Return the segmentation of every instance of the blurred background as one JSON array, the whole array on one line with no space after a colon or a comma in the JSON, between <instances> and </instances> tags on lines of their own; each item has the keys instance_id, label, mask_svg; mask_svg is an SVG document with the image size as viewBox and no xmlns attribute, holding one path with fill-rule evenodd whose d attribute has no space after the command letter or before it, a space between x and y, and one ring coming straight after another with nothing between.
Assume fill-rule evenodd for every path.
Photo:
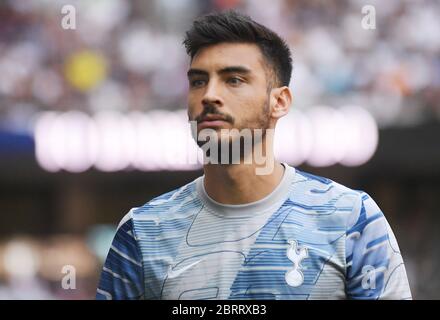
<instances>
[{"instance_id":1,"label":"blurred background","mask_svg":"<svg viewBox=\"0 0 440 320\"><path fill-rule=\"evenodd\" d=\"M440 12L440 1L404 0L148 0L144 1L106 0L1 0L0 9L0 299L93 299L100 271L118 223L130 208L142 205L154 197L189 182L202 174L200 163L193 162L197 149L190 139L185 117L188 61L182 43L184 32L195 17L213 10L237 9L282 35L292 49L294 64L291 86L295 98L291 114L279 124L276 151L279 159L306 171L327 177L353 188L366 190L382 208L398 239L415 299L440 299L440 279L435 272L440 266L440 184ZM65 266L74 266L76 281L67 289L62 288ZM370 17L365 28L366 5L372 6L376 19Z\"/></svg>"}]
</instances>

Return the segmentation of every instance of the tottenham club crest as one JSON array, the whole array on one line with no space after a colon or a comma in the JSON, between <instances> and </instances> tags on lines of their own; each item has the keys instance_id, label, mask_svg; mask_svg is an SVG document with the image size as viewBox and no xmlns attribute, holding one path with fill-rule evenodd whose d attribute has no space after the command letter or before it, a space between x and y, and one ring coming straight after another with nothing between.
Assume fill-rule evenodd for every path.
<instances>
[{"instance_id":1,"label":"tottenham club crest","mask_svg":"<svg viewBox=\"0 0 440 320\"><path fill-rule=\"evenodd\" d=\"M287 256L293 264L293 269L286 272L285 277L287 284L293 287L297 287L301 286L304 280L304 276L301 270L301 264L302 260L308 257L308 252L306 247L299 247L295 240L289 240L290 247L287 250Z\"/></svg>"}]
</instances>

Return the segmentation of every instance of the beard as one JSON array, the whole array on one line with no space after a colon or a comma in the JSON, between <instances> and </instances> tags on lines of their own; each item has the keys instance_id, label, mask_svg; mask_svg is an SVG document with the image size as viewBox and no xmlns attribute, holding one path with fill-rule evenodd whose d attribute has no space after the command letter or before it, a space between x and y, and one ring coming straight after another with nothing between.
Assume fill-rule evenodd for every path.
<instances>
[{"instance_id":1,"label":"beard","mask_svg":"<svg viewBox=\"0 0 440 320\"><path fill-rule=\"evenodd\" d=\"M270 116L269 95L266 99L262 108L263 112L259 113L252 118L237 122L235 118L219 111L216 106L211 104L206 106L201 114L193 119L198 123L207 115L221 115L226 121L232 125L233 129L224 129L218 130L210 129L210 133L204 141L197 132L197 137L193 137L200 148L204 150L205 158L209 158L212 163L231 164L235 164L240 163L254 149L255 145L262 143L270 126Z\"/></svg>"}]
</instances>

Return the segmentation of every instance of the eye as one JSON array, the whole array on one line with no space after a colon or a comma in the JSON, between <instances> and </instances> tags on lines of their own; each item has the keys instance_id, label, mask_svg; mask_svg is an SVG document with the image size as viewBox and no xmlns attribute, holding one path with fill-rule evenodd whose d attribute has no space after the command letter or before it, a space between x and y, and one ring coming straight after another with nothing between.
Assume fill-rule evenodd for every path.
<instances>
[{"instance_id":1,"label":"eye","mask_svg":"<svg viewBox=\"0 0 440 320\"><path fill-rule=\"evenodd\" d=\"M190 81L191 88L192 87L196 87L194 88L200 87L204 85L206 81L205 80L198 79Z\"/></svg>"},{"instance_id":2,"label":"eye","mask_svg":"<svg viewBox=\"0 0 440 320\"><path fill-rule=\"evenodd\" d=\"M240 78L234 77L230 78L229 77L228 82L229 84L237 86L235 85L239 85L243 82Z\"/></svg>"}]
</instances>

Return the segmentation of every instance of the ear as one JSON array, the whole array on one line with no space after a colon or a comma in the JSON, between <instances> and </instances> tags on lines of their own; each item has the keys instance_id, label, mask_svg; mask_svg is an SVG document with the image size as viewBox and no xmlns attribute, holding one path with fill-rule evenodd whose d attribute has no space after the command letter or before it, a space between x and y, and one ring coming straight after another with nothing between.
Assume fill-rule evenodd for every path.
<instances>
[{"instance_id":1,"label":"ear","mask_svg":"<svg viewBox=\"0 0 440 320\"><path fill-rule=\"evenodd\" d=\"M286 86L281 87L272 89L270 96L271 106L271 118L278 119L284 116L289 112L292 102L293 98L291 90Z\"/></svg>"}]
</instances>

